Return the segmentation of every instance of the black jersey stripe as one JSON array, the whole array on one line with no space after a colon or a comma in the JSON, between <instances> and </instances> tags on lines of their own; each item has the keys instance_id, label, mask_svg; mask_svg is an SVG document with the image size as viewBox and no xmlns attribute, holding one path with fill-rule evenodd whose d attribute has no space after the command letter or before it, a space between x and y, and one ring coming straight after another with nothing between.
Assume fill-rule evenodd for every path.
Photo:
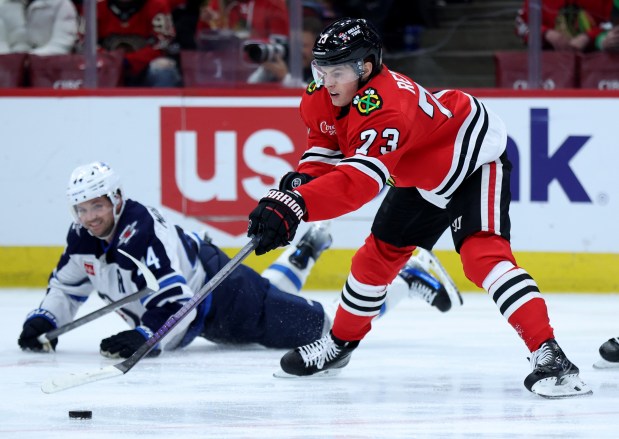
<instances>
[{"instance_id":1,"label":"black jersey stripe","mask_svg":"<svg viewBox=\"0 0 619 439\"><path fill-rule=\"evenodd\" d=\"M386 291L380 296L374 297L362 295L356 292L352 289L347 281L345 285L345 291L342 292L343 295L349 295L353 298L358 300L370 302L376 302L383 301L386 296Z\"/></svg>"},{"instance_id":2,"label":"black jersey stripe","mask_svg":"<svg viewBox=\"0 0 619 439\"><path fill-rule=\"evenodd\" d=\"M506 281L496 289L492 296L493 299L497 305L500 299L503 294L512 287L520 283L523 283L529 280L532 280L531 276L525 272L521 272L523 273L517 275Z\"/></svg>"},{"instance_id":3,"label":"black jersey stripe","mask_svg":"<svg viewBox=\"0 0 619 439\"><path fill-rule=\"evenodd\" d=\"M338 150L331 150L327 148L319 147L311 147L302 154L301 161L310 157L320 157L328 159L340 159L344 158L344 154Z\"/></svg>"},{"instance_id":4,"label":"black jersey stripe","mask_svg":"<svg viewBox=\"0 0 619 439\"><path fill-rule=\"evenodd\" d=\"M343 295L342 295L341 299L343 303L344 303L350 308L361 312L368 313L378 313L380 310L383 304L381 303L380 305L374 306L361 306L354 303L350 301Z\"/></svg>"},{"instance_id":5,"label":"black jersey stripe","mask_svg":"<svg viewBox=\"0 0 619 439\"><path fill-rule=\"evenodd\" d=\"M520 299L531 293L539 293L539 290L536 285L527 285L522 288L510 296L499 308L500 312L504 315L511 305Z\"/></svg>"},{"instance_id":6,"label":"black jersey stripe","mask_svg":"<svg viewBox=\"0 0 619 439\"><path fill-rule=\"evenodd\" d=\"M489 122L489 118L488 113L484 105L475 98L473 98L480 107L483 114L484 119L482 127L479 133L475 142L475 146L469 164L469 166L466 173L465 178L469 176L474 172L476 163L485 137L488 130Z\"/></svg>"},{"instance_id":7,"label":"black jersey stripe","mask_svg":"<svg viewBox=\"0 0 619 439\"><path fill-rule=\"evenodd\" d=\"M384 173L377 165L368 160L364 160L358 157L350 157L352 158L347 158L341 161L340 164L355 163L362 164L365 168L369 168L366 170L368 171L360 170L369 176L376 175L382 183L381 188L384 187L390 175Z\"/></svg>"},{"instance_id":8,"label":"black jersey stripe","mask_svg":"<svg viewBox=\"0 0 619 439\"><path fill-rule=\"evenodd\" d=\"M481 115L481 109L477 101L473 100L475 107L475 115L466 130L465 135L461 143L461 150L459 154L458 164L448 181L439 191L433 192L437 195L441 196L451 190L451 188L459 178L464 168L466 160L469 155L469 147L470 139Z\"/></svg>"}]
</instances>

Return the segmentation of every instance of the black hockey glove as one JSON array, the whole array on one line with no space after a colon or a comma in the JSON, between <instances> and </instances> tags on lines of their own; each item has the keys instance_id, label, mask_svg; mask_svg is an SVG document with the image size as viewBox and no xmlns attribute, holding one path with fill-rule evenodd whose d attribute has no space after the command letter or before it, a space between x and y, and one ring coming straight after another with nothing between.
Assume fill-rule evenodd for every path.
<instances>
[{"instance_id":1,"label":"black hockey glove","mask_svg":"<svg viewBox=\"0 0 619 439\"><path fill-rule=\"evenodd\" d=\"M258 206L249 214L248 236L261 235L260 241L255 251L256 255L261 255L278 247L288 245L295 235L298 226L305 213L305 204L301 196L295 192L271 189L266 196L259 201Z\"/></svg>"},{"instance_id":2,"label":"black hockey glove","mask_svg":"<svg viewBox=\"0 0 619 439\"><path fill-rule=\"evenodd\" d=\"M288 190L293 190L302 185L307 183L315 178L309 174L294 172L287 172L281 179L279 183L279 191Z\"/></svg>"},{"instance_id":3,"label":"black hockey glove","mask_svg":"<svg viewBox=\"0 0 619 439\"><path fill-rule=\"evenodd\" d=\"M138 328L121 332L117 334L102 340L100 344L100 354L106 357L114 359L121 358L128 358L136 352L146 341L152 335L152 331L148 328L144 326L139 326ZM146 356L149 357L156 357L162 352L157 346Z\"/></svg>"},{"instance_id":4,"label":"black hockey glove","mask_svg":"<svg viewBox=\"0 0 619 439\"><path fill-rule=\"evenodd\" d=\"M18 343L22 350L27 350L37 352L46 352L50 349L47 348L37 340L37 337L55 328L54 324L44 317L36 316L24 322L22 331L18 339ZM58 339L54 339L50 341L50 343L53 351L58 343Z\"/></svg>"}]
</instances>

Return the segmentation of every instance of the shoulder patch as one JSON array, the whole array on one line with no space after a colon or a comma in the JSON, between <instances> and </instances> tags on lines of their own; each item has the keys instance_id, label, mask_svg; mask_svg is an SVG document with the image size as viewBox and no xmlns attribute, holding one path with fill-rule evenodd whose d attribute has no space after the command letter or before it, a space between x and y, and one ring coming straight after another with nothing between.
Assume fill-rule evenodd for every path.
<instances>
[{"instance_id":1,"label":"shoulder patch","mask_svg":"<svg viewBox=\"0 0 619 439\"><path fill-rule=\"evenodd\" d=\"M131 224L127 225L119 235L118 246L120 246L128 243L131 238L137 233L137 221L135 221Z\"/></svg>"},{"instance_id":2,"label":"shoulder patch","mask_svg":"<svg viewBox=\"0 0 619 439\"><path fill-rule=\"evenodd\" d=\"M367 88L362 95L356 95L353 99L352 103L359 113L359 114L363 116L367 116L373 112L379 110L383 105L383 100L376 90L372 88Z\"/></svg>"},{"instance_id":3,"label":"shoulder patch","mask_svg":"<svg viewBox=\"0 0 619 439\"><path fill-rule=\"evenodd\" d=\"M313 81L309 83L306 89L306 93L309 95L313 94L313 93L321 87L321 85L318 85L314 79Z\"/></svg>"}]
</instances>

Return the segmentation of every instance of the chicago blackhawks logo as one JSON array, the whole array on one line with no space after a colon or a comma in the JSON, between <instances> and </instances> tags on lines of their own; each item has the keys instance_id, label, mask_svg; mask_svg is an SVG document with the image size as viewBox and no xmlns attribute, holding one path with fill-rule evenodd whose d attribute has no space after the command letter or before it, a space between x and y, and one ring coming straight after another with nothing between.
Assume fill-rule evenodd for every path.
<instances>
[{"instance_id":1,"label":"chicago blackhawks logo","mask_svg":"<svg viewBox=\"0 0 619 439\"><path fill-rule=\"evenodd\" d=\"M309 84L306 89L306 93L310 95L320 88L320 85L317 84L315 80L310 83Z\"/></svg>"},{"instance_id":2,"label":"chicago blackhawks logo","mask_svg":"<svg viewBox=\"0 0 619 439\"><path fill-rule=\"evenodd\" d=\"M378 94L375 89L369 88L365 90L363 95L357 95L354 97L352 102L357 110L362 116L366 116L375 111L382 108L383 102L382 98Z\"/></svg>"}]
</instances>

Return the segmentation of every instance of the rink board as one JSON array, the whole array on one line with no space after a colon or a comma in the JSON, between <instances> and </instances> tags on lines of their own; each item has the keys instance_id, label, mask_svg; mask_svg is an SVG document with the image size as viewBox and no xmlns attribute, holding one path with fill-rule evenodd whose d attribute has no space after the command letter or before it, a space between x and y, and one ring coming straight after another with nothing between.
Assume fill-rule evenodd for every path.
<instances>
[{"instance_id":1,"label":"rink board","mask_svg":"<svg viewBox=\"0 0 619 439\"><path fill-rule=\"evenodd\" d=\"M63 194L69 174L75 166L95 160L105 160L120 173L127 196L160 209L170 220L188 230L207 231L218 245L232 253L246 242L247 215L256 202L285 173L293 169L304 148L304 130L298 114L299 92L180 91L0 92L0 107L4 120L1 141L0 179L4 206L10 206L9 214L3 215L0 242L0 286L43 286L58 258L71 220ZM616 116L619 112L619 93L575 92L476 92L483 102L507 122L508 152L514 167L512 182L512 244L519 263L530 271L545 291L619 291L613 272L618 262L619 235L614 230L619 211L619 190L615 171L619 156L619 140L616 135ZM346 277L354 250L364 243L381 196L362 208L333 222L334 250L324 253L307 285L313 289L340 289ZM462 289L475 289L464 277L448 232L439 241L435 249ZM249 260L250 265L261 271L278 253Z\"/></svg>"}]
</instances>

